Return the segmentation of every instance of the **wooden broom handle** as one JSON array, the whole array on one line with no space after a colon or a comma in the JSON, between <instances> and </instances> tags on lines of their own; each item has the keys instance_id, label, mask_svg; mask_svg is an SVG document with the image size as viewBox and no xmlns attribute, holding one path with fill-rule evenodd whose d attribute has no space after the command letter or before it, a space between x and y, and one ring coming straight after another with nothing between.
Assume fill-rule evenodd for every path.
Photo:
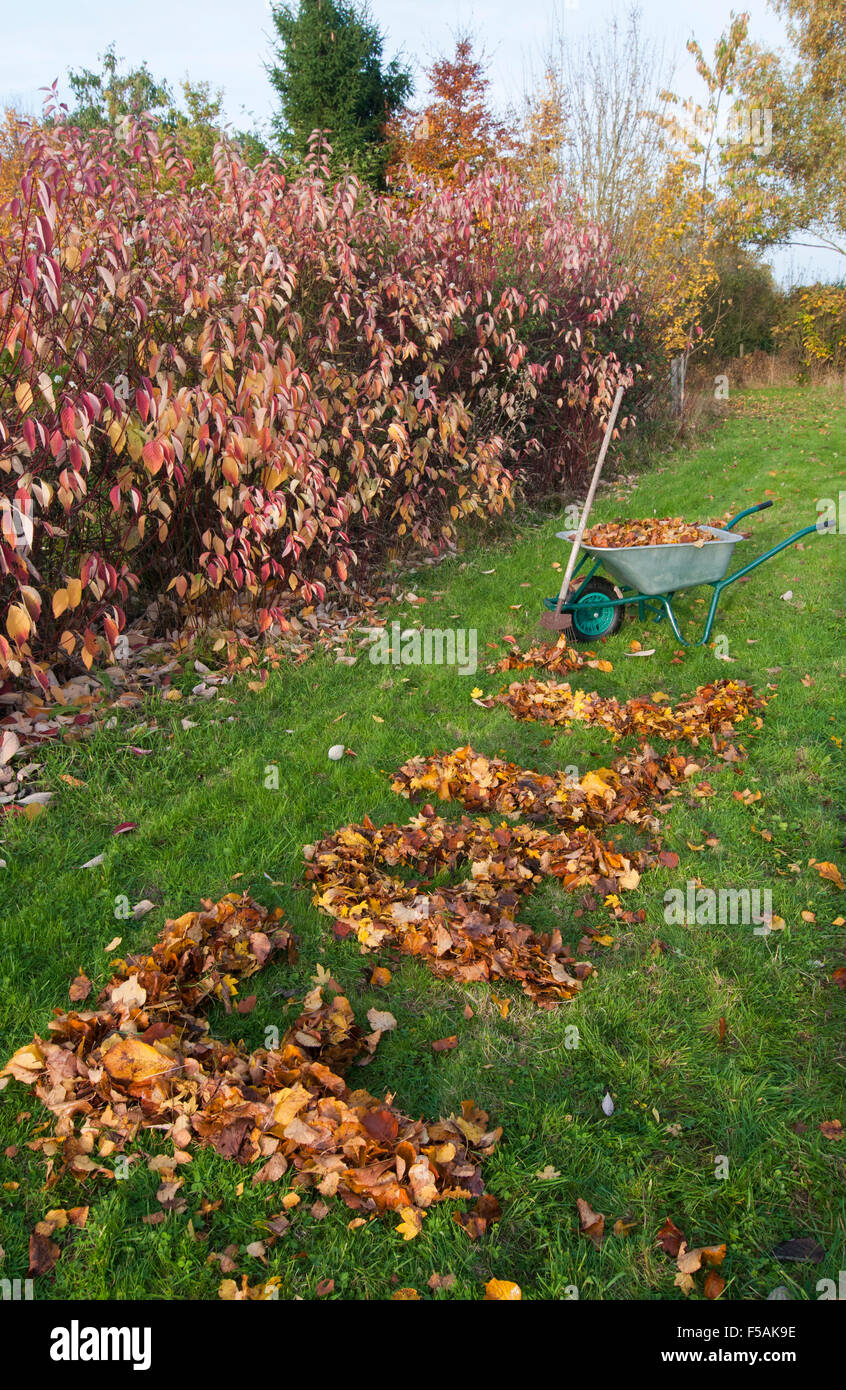
<instances>
[{"instance_id":1,"label":"wooden broom handle","mask_svg":"<svg viewBox=\"0 0 846 1390\"><path fill-rule=\"evenodd\" d=\"M614 400L600 451L583 509L560 590L554 616L559 617L575 567L576 559L600 477L625 388L620 383Z\"/></svg>"}]
</instances>

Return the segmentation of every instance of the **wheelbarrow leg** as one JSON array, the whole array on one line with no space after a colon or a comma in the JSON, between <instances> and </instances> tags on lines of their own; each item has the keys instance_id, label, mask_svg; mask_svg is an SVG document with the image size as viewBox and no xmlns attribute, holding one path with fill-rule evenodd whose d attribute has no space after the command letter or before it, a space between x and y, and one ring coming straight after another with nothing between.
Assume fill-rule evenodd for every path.
<instances>
[{"instance_id":1,"label":"wheelbarrow leg","mask_svg":"<svg viewBox=\"0 0 846 1390\"><path fill-rule=\"evenodd\" d=\"M697 645L705 645L709 641L718 605L720 594L725 586L723 582L719 582L712 586L713 592L702 639Z\"/></svg>"},{"instance_id":2,"label":"wheelbarrow leg","mask_svg":"<svg viewBox=\"0 0 846 1390\"><path fill-rule=\"evenodd\" d=\"M669 596L665 595L654 595L655 603L662 603L664 612L660 614L656 621L660 621L665 614L676 637L683 646L687 646L691 645L682 636Z\"/></svg>"}]
</instances>

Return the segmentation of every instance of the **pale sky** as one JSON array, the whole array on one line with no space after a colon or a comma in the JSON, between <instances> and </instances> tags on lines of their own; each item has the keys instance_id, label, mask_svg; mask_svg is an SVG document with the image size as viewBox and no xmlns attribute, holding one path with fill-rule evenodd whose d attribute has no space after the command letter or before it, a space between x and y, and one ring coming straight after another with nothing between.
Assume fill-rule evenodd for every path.
<instances>
[{"instance_id":1,"label":"pale sky","mask_svg":"<svg viewBox=\"0 0 846 1390\"><path fill-rule=\"evenodd\" d=\"M236 127L265 126L274 108L274 96L264 68L272 32L269 0L87 0L42 0L32 8L15 0L0 0L0 108L10 104L36 115L43 99L39 89L58 78L62 97L71 97L65 78L69 68L98 67L98 57L111 41L130 67L146 60L155 77L165 77L175 89L185 75L223 88L226 115ZM440 0L371 0L370 9L386 36L386 55L402 52L413 67L421 89L420 68L433 57L451 49L456 28L467 24L481 40L490 59L494 98L500 106L518 102L528 73L538 69L555 11L575 36L600 29L614 13L623 16L628 5L619 0ZM708 53L730 19L732 0L693 0L685 6L676 0L639 0L645 27L661 38L668 56L676 59L675 89L683 95L700 93L697 76L683 47L693 33ZM799 249L775 251L771 259L779 279L806 280L843 275L843 256ZM782 24L763 0L734 0L737 10L747 9L751 16L750 35L759 42L778 47L785 39Z\"/></svg>"}]
</instances>

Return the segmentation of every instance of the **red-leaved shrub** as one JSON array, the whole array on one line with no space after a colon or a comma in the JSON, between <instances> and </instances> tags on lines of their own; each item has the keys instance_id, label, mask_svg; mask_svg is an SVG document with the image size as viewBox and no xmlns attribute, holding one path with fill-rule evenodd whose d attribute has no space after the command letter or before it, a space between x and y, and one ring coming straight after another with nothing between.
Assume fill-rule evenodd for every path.
<instances>
[{"instance_id":1,"label":"red-leaved shrub","mask_svg":"<svg viewBox=\"0 0 846 1390\"><path fill-rule=\"evenodd\" d=\"M110 657L133 602L164 592L196 614L221 590L252 597L264 628L277 617L283 587L311 600L401 539L431 548L451 544L460 519L501 513L523 476L539 487L577 473L602 429L619 379L633 381L636 365L621 359L632 337L636 301L599 229L581 230L496 168L451 186L377 196L352 179L330 184L317 140L310 172L292 181L271 161L253 171L225 144L216 149L214 186L187 187L190 166L172 140L142 121L87 135L60 122L28 133L19 190L0 213L0 679L34 679L47 691L59 663Z\"/></svg>"}]
</instances>

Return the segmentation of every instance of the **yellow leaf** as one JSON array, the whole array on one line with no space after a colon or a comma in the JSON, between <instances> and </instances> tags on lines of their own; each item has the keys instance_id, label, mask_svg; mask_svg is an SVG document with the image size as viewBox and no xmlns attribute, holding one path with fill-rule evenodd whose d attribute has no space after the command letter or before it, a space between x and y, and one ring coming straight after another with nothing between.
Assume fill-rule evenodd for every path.
<instances>
[{"instance_id":1,"label":"yellow leaf","mask_svg":"<svg viewBox=\"0 0 846 1390\"><path fill-rule=\"evenodd\" d=\"M58 618L68 607L69 597L67 589L61 588L54 592L52 600L52 609L54 618Z\"/></svg>"},{"instance_id":2,"label":"yellow leaf","mask_svg":"<svg viewBox=\"0 0 846 1390\"><path fill-rule=\"evenodd\" d=\"M405 1207L400 1209L401 1223L394 1229L403 1236L404 1241L412 1240L419 1234L422 1228L422 1219L423 1213L414 1207Z\"/></svg>"},{"instance_id":3,"label":"yellow leaf","mask_svg":"<svg viewBox=\"0 0 846 1390\"><path fill-rule=\"evenodd\" d=\"M486 1283L485 1301L522 1301L522 1292L519 1285L510 1280L492 1279Z\"/></svg>"},{"instance_id":4,"label":"yellow leaf","mask_svg":"<svg viewBox=\"0 0 846 1390\"><path fill-rule=\"evenodd\" d=\"M840 889L846 888L841 872L835 864L829 861L823 861L815 864L814 866L821 877L833 883Z\"/></svg>"},{"instance_id":5,"label":"yellow leaf","mask_svg":"<svg viewBox=\"0 0 846 1390\"><path fill-rule=\"evenodd\" d=\"M118 454L122 451L126 444L126 434L124 422L114 419L110 423L107 431L108 437L112 446Z\"/></svg>"},{"instance_id":6,"label":"yellow leaf","mask_svg":"<svg viewBox=\"0 0 846 1390\"><path fill-rule=\"evenodd\" d=\"M12 604L8 611L6 623L8 633L14 642L19 644L27 639L31 629L31 621L27 611L21 604Z\"/></svg>"},{"instance_id":7,"label":"yellow leaf","mask_svg":"<svg viewBox=\"0 0 846 1390\"><path fill-rule=\"evenodd\" d=\"M15 399L22 413L26 414L32 406L34 398L31 388L27 382L23 381L19 381L15 389Z\"/></svg>"},{"instance_id":8,"label":"yellow leaf","mask_svg":"<svg viewBox=\"0 0 846 1390\"><path fill-rule=\"evenodd\" d=\"M68 601L68 606L73 609L81 603L82 593L82 584L80 578L75 578L68 581L67 587Z\"/></svg>"}]
</instances>

